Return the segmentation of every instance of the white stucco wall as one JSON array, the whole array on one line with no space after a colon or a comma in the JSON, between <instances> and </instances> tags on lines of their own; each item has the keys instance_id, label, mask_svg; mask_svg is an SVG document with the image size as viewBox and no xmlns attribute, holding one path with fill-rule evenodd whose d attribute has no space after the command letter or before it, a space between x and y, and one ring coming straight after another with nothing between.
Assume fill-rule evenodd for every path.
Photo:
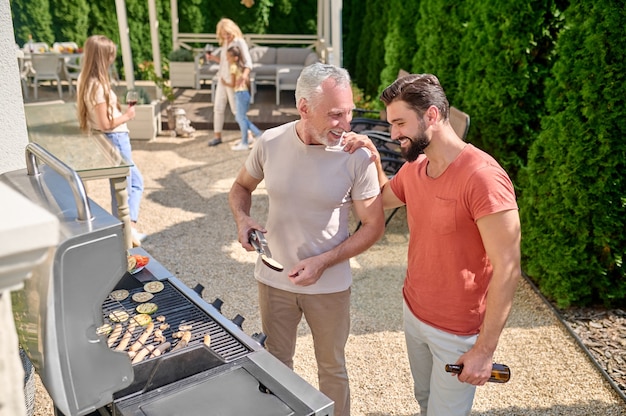
<instances>
[{"instance_id":1,"label":"white stucco wall","mask_svg":"<svg viewBox=\"0 0 626 416\"><path fill-rule=\"evenodd\" d=\"M15 50L15 42L9 0L0 0L0 173L26 167L24 152L25 147L28 142L26 126L24 115L23 99Z\"/></svg>"}]
</instances>

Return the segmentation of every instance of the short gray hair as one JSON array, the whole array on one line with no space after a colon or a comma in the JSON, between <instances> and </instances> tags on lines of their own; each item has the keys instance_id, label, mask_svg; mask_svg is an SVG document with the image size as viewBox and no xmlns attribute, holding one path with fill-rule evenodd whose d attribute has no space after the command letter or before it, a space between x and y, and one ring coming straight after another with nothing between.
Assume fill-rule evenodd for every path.
<instances>
[{"instance_id":1,"label":"short gray hair","mask_svg":"<svg viewBox=\"0 0 626 416\"><path fill-rule=\"evenodd\" d=\"M348 71L343 68L328 64L319 63L315 63L304 68L297 81L295 93L296 105L302 98L311 101L315 96L321 92L320 86L326 79L330 78L334 80L339 87L350 87L351 83L351 79Z\"/></svg>"}]
</instances>

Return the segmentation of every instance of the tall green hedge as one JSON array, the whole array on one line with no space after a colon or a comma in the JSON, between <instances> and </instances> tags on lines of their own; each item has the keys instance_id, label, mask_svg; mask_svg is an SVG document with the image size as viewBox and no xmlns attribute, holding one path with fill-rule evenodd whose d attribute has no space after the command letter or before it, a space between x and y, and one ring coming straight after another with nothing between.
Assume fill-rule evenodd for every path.
<instances>
[{"instance_id":1,"label":"tall green hedge","mask_svg":"<svg viewBox=\"0 0 626 416\"><path fill-rule=\"evenodd\" d=\"M466 2L452 2L445 0L420 1L419 19L414 28L416 40L419 47L413 58L412 72L419 73L431 73L436 74L445 90L451 105L458 105L458 86L457 71L463 52L461 41L467 20L466 11Z\"/></svg>"},{"instance_id":2,"label":"tall green hedge","mask_svg":"<svg viewBox=\"0 0 626 416\"><path fill-rule=\"evenodd\" d=\"M38 42L45 42L51 45L54 41L54 35L52 29L52 17L51 17L49 0L10 0L10 4L14 28L16 42L21 47L28 41L29 35L32 35L33 41Z\"/></svg>"},{"instance_id":3,"label":"tall green hedge","mask_svg":"<svg viewBox=\"0 0 626 416\"><path fill-rule=\"evenodd\" d=\"M385 48L384 60L385 64L380 75L380 83L379 92L394 81L397 77L399 70L411 71L412 61L413 57L418 49L418 45L413 24L419 11L420 1L415 1L407 2L404 0L391 0L389 3L388 30L384 42L384 50Z\"/></svg>"},{"instance_id":4,"label":"tall green hedge","mask_svg":"<svg viewBox=\"0 0 626 416\"><path fill-rule=\"evenodd\" d=\"M363 22L364 26L360 39L356 56L356 63L353 73L353 78L362 89L367 96L376 96L380 87L380 75L385 65L385 38L389 29L387 24L389 8L387 2L382 2L378 0L365 0L359 7L365 7L365 13Z\"/></svg>"},{"instance_id":5,"label":"tall green hedge","mask_svg":"<svg viewBox=\"0 0 626 416\"><path fill-rule=\"evenodd\" d=\"M542 292L562 306L602 302L607 305L623 304L626 293L626 271L623 263L626 250L626 124L624 95L626 91L626 15L623 1L607 0L592 2L574 0L565 15L567 26L559 40L557 50L558 59L553 68L547 96L547 114L542 121L543 128L536 142L531 146L528 164L523 177L523 197L520 202L523 224L523 251L525 268Z\"/></svg>"},{"instance_id":6,"label":"tall green hedge","mask_svg":"<svg viewBox=\"0 0 626 416\"><path fill-rule=\"evenodd\" d=\"M343 65L349 72L356 83L355 75L357 71L357 54L361 45L367 43L367 39L363 39L363 33L368 34L368 26L364 23L365 15L365 7L363 7L362 0L343 0L342 19L343 23L342 28L343 58Z\"/></svg>"},{"instance_id":7,"label":"tall green hedge","mask_svg":"<svg viewBox=\"0 0 626 416\"><path fill-rule=\"evenodd\" d=\"M544 48L551 49L554 40L546 39L546 17L555 13L553 0L534 0L523 2L491 2L483 0L468 0L465 4L470 14L459 48L460 61L457 71L458 102L454 103L471 116L471 128L467 139L492 154L515 179L517 171L525 164L527 150L539 131L539 118L544 106L543 84L547 75L550 63L542 59L545 54Z\"/></svg>"},{"instance_id":8,"label":"tall green hedge","mask_svg":"<svg viewBox=\"0 0 626 416\"><path fill-rule=\"evenodd\" d=\"M50 7L53 23L52 27L55 41L61 42L72 41L82 46L87 37L89 26L89 7L86 0L74 0L70 2L66 0L50 0Z\"/></svg>"}]
</instances>

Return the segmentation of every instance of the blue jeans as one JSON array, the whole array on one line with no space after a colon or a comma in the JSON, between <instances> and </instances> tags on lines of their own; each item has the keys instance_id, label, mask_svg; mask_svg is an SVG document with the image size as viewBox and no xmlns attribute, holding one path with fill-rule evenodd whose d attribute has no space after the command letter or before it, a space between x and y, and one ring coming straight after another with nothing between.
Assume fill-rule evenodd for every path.
<instances>
[{"instance_id":1,"label":"blue jeans","mask_svg":"<svg viewBox=\"0 0 626 416\"><path fill-rule=\"evenodd\" d=\"M235 92L236 110L235 119L239 125L242 136L241 144L248 145L248 130L252 131L252 132L255 137L260 135L261 133L260 129L253 124L247 117L247 111L249 110L250 100L250 92L246 90L244 91L239 91Z\"/></svg>"},{"instance_id":2,"label":"blue jeans","mask_svg":"<svg viewBox=\"0 0 626 416\"><path fill-rule=\"evenodd\" d=\"M127 178L128 200L130 219L133 222L137 222L139 214L139 209L144 187L143 178L139 170L132 160L130 137L127 132L121 132L117 133L103 133L115 148L117 148L123 158L131 164L130 169L130 173ZM112 214L117 217L117 204L114 189L111 185L111 206Z\"/></svg>"}]
</instances>

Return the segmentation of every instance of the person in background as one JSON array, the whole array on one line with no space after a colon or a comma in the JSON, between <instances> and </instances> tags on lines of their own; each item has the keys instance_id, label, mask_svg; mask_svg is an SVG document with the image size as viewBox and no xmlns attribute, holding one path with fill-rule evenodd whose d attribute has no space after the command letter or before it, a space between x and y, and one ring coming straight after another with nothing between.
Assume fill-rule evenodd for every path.
<instances>
[{"instance_id":1,"label":"person in background","mask_svg":"<svg viewBox=\"0 0 626 416\"><path fill-rule=\"evenodd\" d=\"M250 103L250 93L248 84L240 82L245 68L244 62L241 51L238 46L231 46L227 51L227 57L230 67L230 78L227 80L220 78L220 82L226 86L234 89L236 105L236 120L239 125L242 134L242 138L239 143L231 148L238 151L249 149L248 136L250 130L255 138L261 135L260 129L249 120L247 116Z\"/></svg>"},{"instance_id":2,"label":"person in background","mask_svg":"<svg viewBox=\"0 0 626 416\"><path fill-rule=\"evenodd\" d=\"M111 86L109 76L109 68L116 58L117 48L113 41L102 35L93 35L86 40L83 51L82 67L77 86L77 109L79 122L81 130L86 133L97 132L103 133L113 146L118 149L123 158L131 164L128 180L128 203L132 229L133 246L140 246L146 235L137 231L136 227L139 215L139 210L144 187L142 175L132 159L132 152L127 122L135 117L135 106L129 106L123 114L117 98ZM115 190L111 186L111 197L112 213L117 216L117 201L115 195Z\"/></svg>"},{"instance_id":3,"label":"person in background","mask_svg":"<svg viewBox=\"0 0 626 416\"><path fill-rule=\"evenodd\" d=\"M266 131L257 141L229 192L229 202L237 227L239 241L247 251L255 250L249 242L249 234L255 230L264 232L273 257L285 267L283 271L276 271L257 261L254 274L258 282L259 300L263 332L267 335L266 348L271 353L292 369L299 322L304 316L311 330L318 368L319 389L335 402L335 416L350 415L350 394L345 359L345 347L350 329L350 295L352 279L349 259L366 250L384 234L384 218L376 169L369 159L371 154L363 149L348 155L337 146L343 134L349 130L354 106L349 72L335 66L318 63L305 68L297 81L295 96L300 119ZM269 200L266 228L250 216L252 193L263 179ZM351 235L349 228L349 215L353 209L363 225Z\"/></svg>"},{"instance_id":4,"label":"person in background","mask_svg":"<svg viewBox=\"0 0 626 416\"><path fill-rule=\"evenodd\" d=\"M236 86L238 87L250 84L250 72L252 68L252 60L249 53L248 47L244 39L241 30L237 24L230 19L224 18L217 23L216 33L220 47L219 56L208 53L206 55L207 59L219 63L219 67L218 76L222 79L231 79L229 63L227 57L227 50L232 46L236 46L240 49L245 65L240 78ZM216 85L214 104L214 138L208 142L208 146L215 146L222 143L222 131L224 123L226 104L228 103L233 114L237 115L235 100L234 88L227 86L220 82Z\"/></svg>"},{"instance_id":5,"label":"person in background","mask_svg":"<svg viewBox=\"0 0 626 416\"><path fill-rule=\"evenodd\" d=\"M400 143L403 154L407 161L390 181L384 173L376 147L366 136L347 134L344 150L351 153L363 145L371 151L378 169L384 209L406 205L410 233L407 270L403 288L404 306L404 327L409 360L414 382L414 393L423 415L470 415L476 387L485 384L490 376L494 353L511 308L514 294L521 275L520 258L520 220L513 186L507 174L491 156L459 138L450 125L448 100L437 78L431 73L401 77L383 91L381 99L386 106L387 119L391 124L391 137ZM446 363L464 365L458 377L445 372Z\"/></svg>"}]
</instances>

